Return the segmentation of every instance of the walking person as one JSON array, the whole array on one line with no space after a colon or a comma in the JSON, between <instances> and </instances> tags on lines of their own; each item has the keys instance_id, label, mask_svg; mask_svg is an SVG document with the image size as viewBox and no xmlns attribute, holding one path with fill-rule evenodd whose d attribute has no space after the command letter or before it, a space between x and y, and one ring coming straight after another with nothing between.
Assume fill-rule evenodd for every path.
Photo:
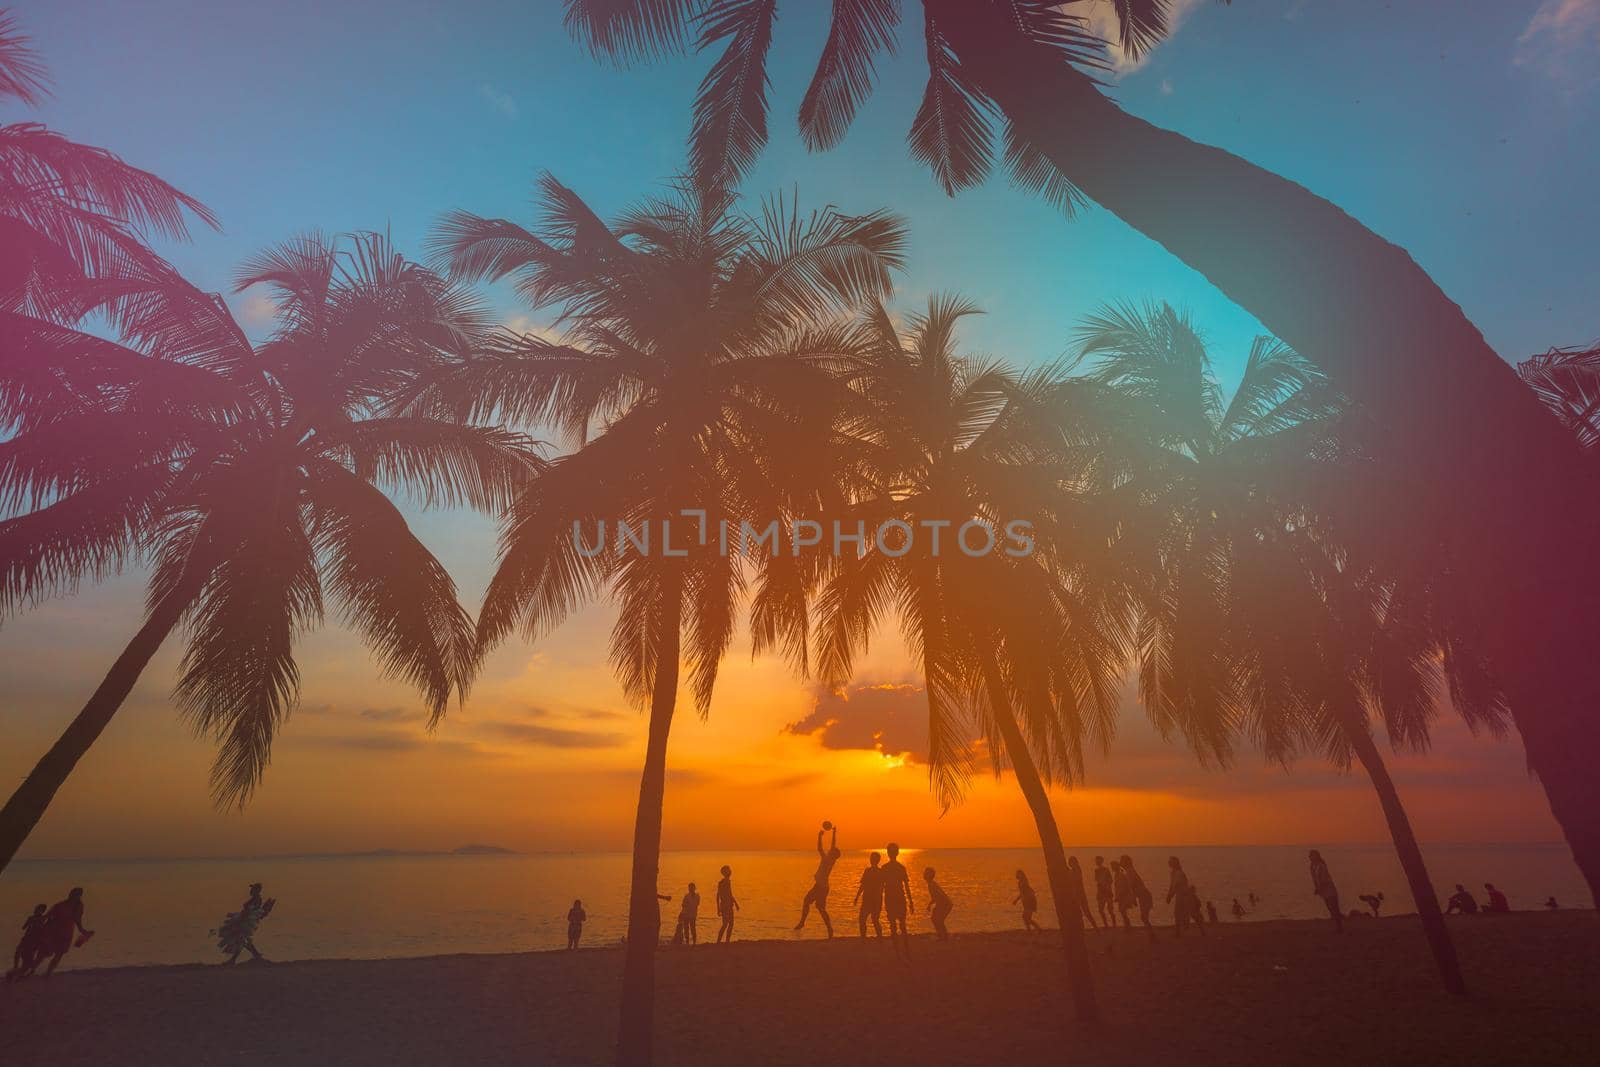
<instances>
[{"instance_id":1,"label":"walking person","mask_svg":"<svg viewBox=\"0 0 1600 1067\"><path fill-rule=\"evenodd\" d=\"M1114 928L1116 919L1114 908L1115 902L1113 873L1106 865L1105 856L1095 856L1093 874L1096 887L1096 900L1098 913L1103 927Z\"/></svg>"},{"instance_id":2,"label":"walking person","mask_svg":"<svg viewBox=\"0 0 1600 1067\"><path fill-rule=\"evenodd\" d=\"M897 955L909 955L907 920L908 914L915 909L908 872L898 859L900 849L897 843L891 842L885 847L888 858L883 867L883 886L885 915L889 925L891 942Z\"/></svg>"},{"instance_id":3,"label":"walking person","mask_svg":"<svg viewBox=\"0 0 1600 1067\"><path fill-rule=\"evenodd\" d=\"M1135 869L1131 856L1125 854L1120 857L1122 869L1128 879L1130 889L1139 908L1141 921L1152 940L1156 937L1154 927L1150 920L1150 916L1153 909L1153 895L1142 878Z\"/></svg>"},{"instance_id":4,"label":"walking person","mask_svg":"<svg viewBox=\"0 0 1600 1067\"><path fill-rule=\"evenodd\" d=\"M816 849L819 855L819 865L814 875L813 885L803 900L801 916L794 929L801 930L804 926L810 910L814 907L823 922L829 938L833 937L833 928L826 907L831 871L841 854L837 844L837 827L829 821L824 821L817 835ZM830 831L832 835L829 848L824 850L822 842L825 833Z\"/></svg>"},{"instance_id":5,"label":"walking person","mask_svg":"<svg viewBox=\"0 0 1600 1067\"><path fill-rule=\"evenodd\" d=\"M1169 885L1165 900L1174 905L1175 936L1181 936L1190 919L1190 901L1191 891L1188 878L1182 867L1178 857L1170 856L1168 862L1170 874Z\"/></svg>"},{"instance_id":6,"label":"walking person","mask_svg":"<svg viewBox=\"0 0 1600 1067\"><path fill-rule=\"evenodd\" d=\"M1308 853L1314 894L1322 899L1334 923L1336 932L1342 933L1343 923L1343 915L1340 907L1338 891L1327 865L1318 850L1313 849Z\"/></svg>"},{"instance_id":7,"label":"walking person","mask_svg":"<svg viewBox=\"0 0 1600 1067\"><path fill-rule=\"evenodd\" d=\"M73 887L66 898L52 906L45 915L39 934L39 950L23 976L33 973L46 956L51 957L43 977L50 977L65 955L75 944L80 947L93 937L94 931L83 928L84 903L82 899L84 891L81 887Z\"/></svg>"},{"instance_id":8,"label":"walking person","mask_svg":"<svg viewBox=\"0 0 1600 1067\"><path fill-rule=\"evenodd\" d=\"M878 852L872 852L869 857L869 865L863 870L853 902L859 904L858 920L860 937L865 939L869 918L878 938L882 938L881 914L883 909L883 871L880 867L881 857Z\"/></svg>"},{"instance_id":9,"label":"walking person","mask_svg":"<svg viewBox=\"0 0 1600 1067\"><path fill-rule=\"evenodd\" d=\"M936 881L936 870L929 866L924 872L924 876L929 896L929 907L932 922L939 940L949 940L949 933L945 921L954 907L950 899Z\"/></svg>"},{"instance_id":10,"label":"walking person","mask_svg":"<svg viewBox=\"0 0 1600 1067\"><path fill-rule=\"evenodd\" d=\"M568 928L568 950L572 950L577 948L581 937L583 925L587 918L580 899L575 899L572 906L567 914Z\"/></svg>"},{"instance_id":11,"label":"walking person","mask_svg":"<svg viewBox=\"0 0 1600 1067\"><path fill-rule=\"evenodd\" d=\"M674 944L697 945L697 933L698 911L700 900L696 884L691 882L680 904L680 912L673 940Z\"/></svg>"},{"instance_id":12,"label":"walking person","mask_svg":"<svg viewBox=\"0 0 1600 1067\"><path fill-rule=\"evenodd\" d=\"M1114 859L1110 865L1113 882L1113 899L1115 912L1120 918L1124 931L1131 932L1131 921L1128 914L1129 909L1136 906L1137 902L1128 873L1124 868L1120 859Z\"/></svg>"},{"instance_id":13,"label":"walking person","mask_svg":"<svg viewBox=\"0 0 1600 1067\"><path fill-rule=\"evenodd\" d=\"M1024 930L1042 931L1043 927L1035 920L1034 916L1038 908L1038 902L1036 892L1031 886L1024 871L1020 869L1015 874L1018 892L1013 901L1014 905L1020 902L1022 907L1024 926Z\"/></svg>"},{"instance_id":14,"label":"walking person","mask_svg":"<svg viewBox=\"0 0 1600 1067\"><path fill-rule=\"evenodd\" d=\"M217 930L212 931L218 938L218 947L227 957L226 964L234 964L241 952L250 951L252 962L269 962L258 950L253 941L253 936L260 924L272 911L275 906L275 898L262 901L262 883L254 883L249 886L247 899L237 912L228 914Z\"/></svg>"},{"instance_id":15,"label":"walking person","mask_svg":"<svg viewBox=\"0 0 1600 1067\"><path fill-rule=\"evenodd\" d=\"M1076 857L1069 857L1067 864L1072 877L1069 886L1069 890L1075 893L1077 904L1087 926L1091 929L1097 928L1092 911L1089 904L1082 870Z\"/></svg>"},{"instance_id":16,"label":"walking person","mask_svg":"<svg viewBox=\"0 0 1600 1067\"><path fill-rule=\"evenodd\" d=\"M24 976L32 970L43 949L43 938L48 908L46 904L41 903L26 917L22 926L22 934L14 952L13 965L6 975L7 981Z\"/></svg>"},{"instance_id":17,"label":"walking person","mask_svg":"<svg viewBox=\"0 0 1600 1067\"><path fill-rule=\"evenodd\" d=\"M721 877L716 888L716 897L717 909L720 921L719 929L715 939L717 943L731 942L734 925L735 913L740 907L733 893L731 885L731 866L725 865L720 868Z\"/></svg>"}]
</instances>

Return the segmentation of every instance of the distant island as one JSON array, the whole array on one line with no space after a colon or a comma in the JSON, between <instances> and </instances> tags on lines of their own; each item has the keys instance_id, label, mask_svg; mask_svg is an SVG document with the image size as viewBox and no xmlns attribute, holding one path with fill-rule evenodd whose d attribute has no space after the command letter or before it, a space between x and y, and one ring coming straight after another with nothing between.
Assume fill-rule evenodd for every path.
<instances>
[{"instance_id":1,"label":"distant island","mask_svg":"<svg viewBox=\"0 0 1600 1067\"><path fill-rule=\"evenodd\" d=\"M485 844L470 844L455 848L451 854L458 855L514 855L518 854L513 850L498 846Z\"/></svg>"}]
</instances>

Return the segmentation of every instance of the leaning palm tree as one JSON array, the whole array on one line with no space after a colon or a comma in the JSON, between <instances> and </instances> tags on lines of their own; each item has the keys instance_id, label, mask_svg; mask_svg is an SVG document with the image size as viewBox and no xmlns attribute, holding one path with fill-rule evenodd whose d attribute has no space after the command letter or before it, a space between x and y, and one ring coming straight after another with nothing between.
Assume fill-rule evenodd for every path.
<instances>
[{"instance_id":1,"label":"leaning palm tree","mask_svg":"<svg viewBox=\"0 0 1600 1067\"><path fill-rule=\"evenodd\" d=\"M1460 620L1501 678L1535 770L1593 891L1600 891L1600 744L1589 718L1600 697L1600 667L1583 636L1600 594L1600 569L1586 517L1563 503L1591 493L1591 477L1567 434L1529 396L1461 310L1408 255L1300 184L1130 115L1101 90L1105 43L1090 28L1095 9L1114 15L1113 42L1130 56L1142 56L1168 33L1172 6L1167 0L922 0L920 21L930 77L908 137L910 150L950 193L985 180L998 155L1017 183L1068 210L1092 200L1177 255L1319 368L1374 418L1374 442L1415 485L1385 519L1389 538L1405 538L1419 564L1454 559L1461 588ZM695 100L691 153L701 179L724 183L746 172L767 142L767 60L779 7L777 0L567 0L567 24L598 55L630 60L693 48L721 50ZM837 145L874 83L876 60L894 48L904 7L898 0L835 0L830 31L799 114L801 136L816 150Z\"/></svg>"},{"instance_id":2,"label":"leaning palm tree","mask_svg":"<svg viewBox=\"0 0 1600 1067\"><path fill-rule=\"evenodd\" d=\"M487 414L508 422L551 426L571 449L528 483L504 517L499 560L477 625L480 652L520 627L532 637L556 625L579 604L609 592L618 608L609 654L626 696L649 711L649 730L637 812L618 1048L620 1062L643 1063L650 1059L659 910L656 897L667 744L684 663L697 711L708 714L720 662L730 643L742 599L750 585L757 645L804 653L805 611L786 551L746 543L796 514L817 512L829 491L829 472L815 446L827 443L838 387L828 371L848 337L832 320L844 307L885 294L902 255L903 229L886 213L852 217L830 210L804 218L779 199L758 218L744 217L725 193L684 187L605 223L570 189L546 175L540 183L544 216L538 230L458 212L445 218L438 236L440 253L461 278L511 278L531 306L557 308L561 344L530 335L503 338L414 398L418 409Z\"/></svg>"},{"instance_id":3,"label":"leaning palm tree","mask_svg":"<svg viewBox=\"0 0 1600 1067\"><path fill-rule=\"evenodd\" d=\"M531 465L526 439L505 431L382 412L385 397L483 328L473 303L370 235L351 239L347 252L314 235L269 250L244 265L238 284L270 286L280 309L277 331L258 349L251 346L218 299L183 286L164 270L139 293L120 283L111 297L137 310L121 343L12 311L0 311L1 346L18 372L0 390L0 420L11 432L0 454L0 564L0 615L140 563L151 570L145 620L82 710L0 810L0 868L10 861L76 765L115 714L157 650L176 628L187 631L175 701L196 729L219 745L211 783L218 804L243 804L263 777L275 734L298 697L295 641L323 615L325 596L337 602L343 621L364 636L384 673L416 685L436 720L468 685L474 665L472 622L457 602L454 584L383 490L397 490L422 503L499 509Z\"/></svg>"},{"instance_id":4,"label":"leaning palm tree","mask_svg":"<svg viewBox=\"0 0 1600 1067\"><path fill-rule=\"evenodd\" d=\"M1423 749L1440 701L1441 624L1419 592L1381 574L1381 560L1338 541L1338 521L1325 519L1317 486L1354 476L1340 432L1349 415L1318 372L1278 340L1257 338L1238 387L1227 401L1211 374L1205 347L1188 318L1165 306L1106 308L1085 322L1082 351L1097 360L1090 376L1145 407L1149 438L1167 454L1151 472L1146 489L1166 525L1154 559L1157 594L1148 600L1141 666L1144 699L1159 727L1180 718L1202 757L1228 759L1231 734L1245 730L1269 758L1284 763L1309 742L1342 767L1357 758L1375 786L1442 980L1451 992L1464 993L1463 978L1415 834L1370 730L1373 719L1383 724L1396 748ZM1483 674L1457 668L1457 657L1444 657L1458 708L1474 723L1499 726L1499 695L1485 692Z\"/></svg>"},{"instance_id":5,"label":"leaning palm tree","mask_svg":"<svg viewBox=\"0 0 1600 1067\"><path fill-rule=\"evenodd\" d=\"M978 309L960 298L938 297L911 319L903 341L881 305L867 312L846 375L854 397L841 426L850 439L846 469L853 499L841 521L878 532L861 552L829 557L817 610L817 661L822 679L836 685L849 681L855 657L887 614L894 613L924 680L929 716L929 768L936 795L947 806L957 798L973 764L970 739L980 737L997 773L1009 764L1036 820L1063 942L1067 980L1080 1021L1093 1021L1097 1013L1082 923L1081 884L1070 874L1048 787L1081 775L1083 739L1109 740L1128 638L1115 599L1095 595L1094 566L1075 493L1080 475L1046 422L1034 417L1057 385L1048 371L1022 380L1002 365L960 355L955 334L959 321Z\"/></svg>"},{"instance_id":6,"label":"leaning palm tree","mask_svg":"<svg viewBox=\"0 0 1600 1067\"><path fill-rule=\"evenodd\" d=\"M1531 357L1518 365L1519 376L1574 435L1585 452L1591 454L1600 449L1600 340L1588 346L1553 348L1541 355Z\"/></svg>"}]
</instances>

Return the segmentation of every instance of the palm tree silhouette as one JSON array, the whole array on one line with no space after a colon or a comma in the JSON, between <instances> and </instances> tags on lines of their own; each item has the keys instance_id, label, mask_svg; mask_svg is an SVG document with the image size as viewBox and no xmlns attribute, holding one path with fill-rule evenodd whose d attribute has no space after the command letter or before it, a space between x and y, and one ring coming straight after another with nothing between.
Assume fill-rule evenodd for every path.
<instances>
[{"instance_id":1,"label":"palm tree silhouette","mask_svg":"<svg viewBox=\"0 0 1600 1067\"><path fill-rule=\"evenodd\" d=\"M0 394L0 421L17 431L4 445L0 497L14 516L0 523L0 614L105 577L136 561L151 567L146 620L82 710L0 810L0 867L9 862L79 760L109 722L162 642L182 623L188 637L174 700L196 729L218 743L211 784L217 804L244 804L263 775L274 735L298 698L295 640L323 616L325 595L371 647L383 672L417 686L436 721L454 693L464 693L474 668L473 627L444 568L415 536L384 489L400 491L420 503L499 509L529 468L528 442L516 433L382 411L384 397L483 330L476 304L396 253L378 234L352 237L343 248L313 234L268 250L243 266L238 286L268 285L279 308L277 330L254 349L220 302L162 273L139 291L125 278L111 292L130 309L121 344L15 311L2 314L5 351L23 368Z\"/></svg>"},{"instance_id":2,"label":"palm tree silhouette","mask_svg":"<svg viewBox=\"0 0 1600 1067\"><path fill-rule=\"evenodd\" d=\"M1600 445L1600 341L1585 347L1552 348L1542 355L1531 357L1518 365L1519 376L1574 435L1585 453L1592 455Z\"/></svg>"},{"instance_id":3,"label":"palm tree silhouette","mask_svg":"<svg viewBox=\"0 0 1600 1067\"><path fill-rule=\"evenodd\" d=\"M1068 487L1079 482L1050 420L1040 417L1058 386L1050 370L1022 379L1000 364L965 358L956 347L957 324L978 308L958 297L934 297L924 313L911 316L904 341L881 305L867 313L846 375L855 398L842 424L851 439L853 498L844 525L888 532L860 554L831 555L817 609L817 669L824 680L839 686L850 679L854 660L886 613L894 612L924 679L929 709L929 767L936 795L948 807L974 766L970 739L980 737L997 773L1009 762L1037 824L1064 946L1067 979L1080 1021L1097 1017L1078 894L1048 797L1048 786L1081 774L1083 737L1109 739L1127 647L1126 614L1107 606L1127 601L1097 596L1086 576L1096 571ZM1010 523L1028 522L1035 552L1007 552ZM1002 542L987 552L985 526Z\"/></svg>"},{"instance_id":4,"label":"palm tree silhouette","mask_svg":"<svg viewBox=\"0 0 1600 1067\"><path fill-rule=\"evenodd\" d=\"M1586 496L1589 476L1571 440L1525 391L1465 315L1409 256L1315 193L1249 162L1129 115L1101 91L1105 43L1090 30L1085 6L1041 0L923 0L921 18L930 79L908 136L910 150L950 193L985 180L998 154L1016 182L1068 211L1091 199L1172 252L1317 366L1373 416L1373 444L1405 469L1414 486L1383 519L1389 538L1407 540L1419 565L1449 557L1459 569L1459 622L1498 673L1533 765L1591 889L1600 898L1600 780L1590 771L1600 751L1589 713L1600 700L1600 667L1582 635L1600 603L1600 563L1588 549L1595 536L1593 516L1557 503ZM699 88L689 149L700 180L728 184L746 171L767 141L767 62L778 0L568 0L567 25L594 53L626 61L695 48L723 47ZM837 144L873 83L876 58L894 47L903 6L895 0L841 0L799 116L801 136L815 149ZM1111 0L1122 50L1142 55L1168 32L1166 0Z\"/></svg>"},{"instance_id":5,"label":"palm tree silhouette","mask_svg":"<svg viewBox=\"0 0 1600 1067\"><path fill-rule=\"evenodd\" d=\"M782 200L769 202L759 218L744 217L727 194L687 185L605 223L569 188L547 175L540 181L543 219L537 231L460 212L446 216L437 237L438 251L459 277L512 278L531 306L559 308L560 344L533 334L505 338L434 385L418 402L457 412L492 411L510 422L552 425L572 449L534 477L504 517L499 562L477 624L480 652L520 627L532 637L558 624L575 607L608 591L619 607L610 643L610 659L628 698L649 710L649 733L637 812L618 1051L621 1062L648 1062L652 1040L654 952L658 937L657 883L667 744L684 662L697 711L708 714L721 658L729 647L741 599L749 592L755 649L777 648L803 667L807 630L804 590L786 540L768 552L742 538L745 523L759 533L795 514L815 514L830 491L832 472L818 457L827 444L840 389L829 371L848 341L848 330L832 321L841 310L887 292L902 255L903 228L886 213L852 217L830 210L805 217ZM650 552L622 542L622 524L652 540Z\"/></svg>"},{"instance_id":6,"label":"palm tree silhouette","mask_svg":"<svg viewBox=\"0 0 1600 1067\"><path fill-rule=\"evenodd\" d=\"M1465 993L1459 965L1413 830L1371 732L1370 719L1382 721L1395 747L1426 748L1429 723L1440 705L1440 663L1444 665L1457 708L1474 724L1503 730L1504 705L1484 674L1452 649L1427 594L1383 573L1384 556L1364 552L1359 540L1340 541L1339 507L1328 508L1317 486L1373 476L1347 438L1353 417L1316 369L1274 338L1258 338L1252 346L1240 385L1226 403L1210 371L1206 348L1188 318L1166 305L1108 307L1085 321L1082 353L1097 360L1089 376L1143 406L1150 440L1166 453L1149 473L1147 490L1170 526L1158 539L1159 579L1149 605L1141 665L1143 700L1160 728L1181 727L1203 759L1229 760L1232 734L1242 729L1275 761L1284 762L1308 745L1343 767L1358 759L1375 787L1441 976L1450 992Z\"/></svg>"}]
</instances>

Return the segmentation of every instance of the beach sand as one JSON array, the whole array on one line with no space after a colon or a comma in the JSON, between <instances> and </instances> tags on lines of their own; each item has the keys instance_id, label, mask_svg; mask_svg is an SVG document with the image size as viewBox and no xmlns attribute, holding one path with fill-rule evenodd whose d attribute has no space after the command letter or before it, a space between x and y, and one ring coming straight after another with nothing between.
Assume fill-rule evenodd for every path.
<instances>
[{"instance_id":1,"label":"beach sand","mask_svg":"<svg viewBox=\"0 0 1600 1067\"><path fill-rule=\"evenodd\" d=\"M1459 1001L1441 991L1415 917L1350 922L1340 937L1326 923L1268 922L1207 927L1205 937L1097 931L1089 937L1105 1024L1088 1030L1069 1021L1056 934L974 934L942 943L916 936L910 966L895 961L887 945L846 938L663 949L658 958L657 1047L662 1064L1183 1064L1572 1064L1600 1062L1600 919L1590 910L1450 920L1472 995ZM0 987L0 1059L7 1063L289 1064L607 1063L613 1039L622 950L611 947L564 952L379 960L82 970Z\"/></svg>"}]
</instances>

